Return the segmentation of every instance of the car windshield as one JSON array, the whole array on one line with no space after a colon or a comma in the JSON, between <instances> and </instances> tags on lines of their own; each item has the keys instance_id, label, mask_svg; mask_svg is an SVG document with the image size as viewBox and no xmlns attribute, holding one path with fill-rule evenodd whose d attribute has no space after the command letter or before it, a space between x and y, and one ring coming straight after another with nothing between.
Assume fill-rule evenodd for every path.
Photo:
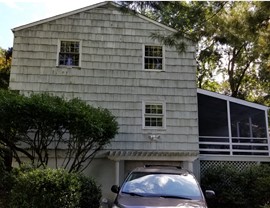
<instances>
[{"instance_id":1,"label":"car windshield","mask_svg":"<svg viewBox=\"0 0 270 208\"><path fill-rule=\"evenodd\" d=\"M181 174L183 175L177 174L152 173L138 172L132 172L129 176L124 184L123 183L122 193L129 194L135 196L145 196L158 197L175 198L195 200L200 200L202 197L200 189L196 181L192 175L188 174Z\"/></svg>"}]
</instances>

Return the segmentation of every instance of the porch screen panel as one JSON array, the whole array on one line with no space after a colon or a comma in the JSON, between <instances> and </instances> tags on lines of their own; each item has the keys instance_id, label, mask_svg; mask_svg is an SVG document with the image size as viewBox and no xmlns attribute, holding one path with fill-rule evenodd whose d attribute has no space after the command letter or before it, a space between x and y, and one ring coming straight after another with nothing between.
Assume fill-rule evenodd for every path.
<instances>
[{"instance_id":1,"label":"porch screen panel","mask_svg":"<svg viewBox=\"0 0 270 208\"><path fill-rule=\"evenodd\" d=\"M228 127L227 108L227 104L225 100L223 100L205 95L199 94L198 93L198 98L199 130L199 136L209 136L224 137L228 137L229 135Z\"/></svg>"},{"instance_id":2,"label":"porch screen panel","mask_svg":"<svg viewBox=\"0 0 270 208\"><path fill-rule=\"evenodd\" d=\"M242 137L261 138L265 138L267 137L266 126L265 111L246 106L230 102L230 108L232 136L235 137Z\"/></svg>"}]
</instances>

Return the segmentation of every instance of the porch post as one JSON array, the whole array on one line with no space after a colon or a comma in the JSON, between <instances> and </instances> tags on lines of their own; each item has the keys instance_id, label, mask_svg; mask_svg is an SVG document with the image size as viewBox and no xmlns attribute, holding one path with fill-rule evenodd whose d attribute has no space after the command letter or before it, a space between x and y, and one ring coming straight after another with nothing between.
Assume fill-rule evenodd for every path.
<instances>
[{"instance_id":1,"label":"porch post","mask_svg":"<svg viewBox=\"0 0 270 208\"><path fill-rule=\"evenodd\" d=\"M270 156L270 133L268 125L268 110L265 110L265 115L266 129L266 136L268 143L268 152L269 154L268 155ZM269 109L270 111L270 108Z\"/></svg>"},{"instance_id":2,"label":"porch post","mask_svg":"<svg viewBox=\"0 0 270 208\"><path fill-rule=\"evenodd\" d=\"M120 170L120 168L119 161L115 161L115 185L119 185Z\"/></svg>"},{"instance_id":3,"label":"porch post","mask_svg":"<svg viewBox=\"0 0 270 208\"><path fill-rule=\"evenodd\" d=\"M188 170L192 172L194 171L193 165L193 161L183 161L183 167Z\"/></svg>"},{"instance_id":4,"label":"porch post","mask_svg":"<svg viewBox=\"0 0 270 208\"><path fill-rule=\"evenodd\" d=\"M230 107L230 103L228 99L227 101L227 115L228 123L229 139L230 155L233 155L233 151L232 138L231 123Z\"/></svg>"}]
</instances>

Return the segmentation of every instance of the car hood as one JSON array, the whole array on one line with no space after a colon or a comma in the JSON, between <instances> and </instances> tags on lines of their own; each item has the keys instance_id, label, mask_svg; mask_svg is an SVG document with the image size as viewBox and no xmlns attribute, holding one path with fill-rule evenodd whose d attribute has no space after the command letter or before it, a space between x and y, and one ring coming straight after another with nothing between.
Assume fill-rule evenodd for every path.
<instances>
[{"instance_id":1,"label":"car hood","mask_svg":"<svg viewBox=\"0 0 270 208\"><path fill-rule=\"evenodd\" d=\"M207 208L207 207L204 201L194 200L190 200L176 199L168 198L148 197L144 197L123 195L119 195L118 198L118 204L119 204L121 208L175 208Z\"/></svg>"}]
</instances>

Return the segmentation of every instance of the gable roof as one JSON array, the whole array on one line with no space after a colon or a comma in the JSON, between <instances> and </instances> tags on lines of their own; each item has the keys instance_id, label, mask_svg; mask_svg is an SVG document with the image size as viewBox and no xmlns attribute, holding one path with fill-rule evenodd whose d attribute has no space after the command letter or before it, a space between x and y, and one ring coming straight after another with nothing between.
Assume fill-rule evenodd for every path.
<instances>
[{"instance_id":1,"label":"gable roof","mask_svg":"<svg viewBox=\"0 0 270 208\"><path fill-rule=\"evenodd\" d=\"M62 18L66 17L83 12L90 10L107 5L109 5L113 6L118 9L122 6L114 2L109 1L105 1L100 3L99 3L85 7L75 10L65 13L61 14L51 17L47 18L37 21L27 24L17 27L13 28L12 31L14 32L25 29L35 26L45 23ZM158 22L151 19L143 15L136 13L137 14L133 13L140 18L159 26L163 28L172 32L176 32L178 31L174 29Z\"/></svg>"},{"instance_id":2,"label":"gable roof","mask_svg":"<svg viewBox=\"0 0 270 208\"><path fill-rule=\"evenodd\" d=\"M224 100L232 102L243 105L251 107L262 110L269 110L270 108L266 106L260 104L254 103L247 101L236 98L230 96L224 95L214 92L198 88L197 91L197 93L213 97Z\"/></svg>"}]
</instances>

